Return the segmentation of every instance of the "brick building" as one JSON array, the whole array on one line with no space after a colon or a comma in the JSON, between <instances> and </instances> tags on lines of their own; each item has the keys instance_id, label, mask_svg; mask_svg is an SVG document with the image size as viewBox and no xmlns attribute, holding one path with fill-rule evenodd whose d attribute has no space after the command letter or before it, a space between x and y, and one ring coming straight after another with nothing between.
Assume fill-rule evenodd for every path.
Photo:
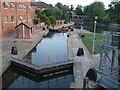
<instances>
[{"instance_id":1,"label":"brick building","mask_svg":"<svg viewBox=\"0 0 120 90\"><path fill-rule=\"evenodd\" d=\"M2 34L3 36L6 35L10 34L14 32L16 26L22 22L24 22L33 23L33 19L35 15L35 10L33 6L31 6L31 4L30 0L1 0L0 5L1 3L1 20Z\"/></svg>"},{"instance_id":2,"label":"brick building","mask_svg":"<svg viewBox=\"0 0 120 90\"><path fill-rule=\"evenodd\" d=\"M26 22L27 23L21 23L14 28L16 28L16 32L17 38L19 38L30 39L31 37L34 33L34 28L32 27L35 27L31 24Z\"/></svg>"},{"instance_id":3,"label":"brick building","mask_svg":"<svg viewBox=\"0 0 120 90\"><path fill-rule=\"evenodd\" d=\"M56 22L56 26L63 25L65 21L66 20L57 20Z\"/></svg>"}]
</instances>

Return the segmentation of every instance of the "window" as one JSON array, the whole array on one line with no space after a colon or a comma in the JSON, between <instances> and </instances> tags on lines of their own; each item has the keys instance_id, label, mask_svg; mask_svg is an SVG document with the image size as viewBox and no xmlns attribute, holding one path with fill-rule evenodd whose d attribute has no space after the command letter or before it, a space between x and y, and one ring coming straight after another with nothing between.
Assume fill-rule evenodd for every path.
<instances>
[{"instance_id":1,"label":"window","mask_svg":"<svg viewBox=\"0 0 120 90\"><path fill-rule=\"evenodd\" d=\"M14 8L14 3L12 1L10 4L10 8Z\"/></svg>"},{"instance_id":2,"label":"window","mask_svg":"<svg viewBox=\"0 0 120 90\"><path fill-rule=\"evenodd\" d=\"M30 20L30 16L28 16L28 20Z\"/></svg>"},{"instance_id":3,"label":"window","mask_svg":"<svg viewBox=\"0 0 120 90\"><path fill-rule=\"evenodd\" d=\"M14 22L14 16L11 16L11 22Z\"/></svg>"},{"instance_id":4,"label":"window","mask_svg":"<svg viewBox=\"0 0 120 90\"><path fill-rule=\"evenodd\" d=\"M24 5L22 5L23 9L26 9L26 6Z\"/></svg>"},{"instance_id":5,"label":"window","mask_svg":"<svg viewBox=\"0 0 120 90\"><path fill-rule=\"evenodd\" d=\"M9 4L6 2L3 3L4 8L8 8Z\"/></svg>"},{"instance_id":6,"label":"window","mask_svg":"<svg viewBox=\"0 0 120 90\"><path fill-rule=\"evenodd\" d=\"M18 16L18 21L22 21L23 20L22 16Z\"/></svg>"},{"instance_id":7,"label":"window","mask_svg":"<svg viewBox=\"0 0 120 90\"><path fill-rule=\"evenodd\" d=\"M8 22L8 16L6 16L8 15L4 16L4 22Z\"/></svg>"},{"instance_id":8,"label":"window","mask_svg":"<svg viewBox=\"0 0 120 90\"><path fill-rule=\"evenodd\" d=\"M28 6L28 10L32 9L31 8L31 6Z\"/></svg>"},{"instance_id":9,"label":"window","mask_svg":"<svg viewBox=\"0 0 120 90\"><path fill-rule=\"evenodd\" d=\"M21 9L22 7L22 5L20 4L18 4L18 9Z\"/></svg>"},{"instance_id":10,"label":"window","mask_svg":"<svg viewBox=\"0 0 120 90\"><path fill-rule=\"evenodd\" d=\"M62 25L62 21L60 21L60 25Z\"/></svg>"}]
</instances>

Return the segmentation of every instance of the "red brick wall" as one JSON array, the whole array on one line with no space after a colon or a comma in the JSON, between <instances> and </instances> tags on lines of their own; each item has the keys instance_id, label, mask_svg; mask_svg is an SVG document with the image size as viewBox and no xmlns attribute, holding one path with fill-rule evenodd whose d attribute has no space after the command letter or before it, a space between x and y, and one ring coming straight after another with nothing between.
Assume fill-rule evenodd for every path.
<instances>
[{"instance_id":1,"label":"red brick wall","mask_svg":"<svg viewBox=\"0 0 120 90\"><path fill-rule=\"evenodd\" d=\"M22 16L26 16L26 17L25 21L22 22L25 22L33 23L33 20L31 19L33 19L35 15L35 11L34 7L31 7L30 11L29 9L28 11L28 6L32 5L31 4L31 3L27 1L29 0L6 0L9 5L9 7L6 9L4 9L3 5L4 1L3 3L4 0L0 0L3 2L1 2L2 8L1 6L2 10L2 32L3 30L2 34L5 35L7 35L13 32L16 32L14 30L16 29L14 27L20 23L20 21L18 21L18 17L19 15ZM22 9L18 10L18 6L19 2L20 4L24 4L26 7L25 11L24 9ZM12 9L10 8L10 2L14 2L14 7L16 8ZM8 23L5 23L4 20L4 16L7 15L8 17ZM14 23L11 22L11 16L14 15ZM28 22L28 16L32 17L31 18Z\"/></svg>"},{"instance_id":2,"label":"red brick wall","mask_svg":"<svg viewBox=\"0 0 120 90\"><path fill-rule=\"evenodd\" d=\"M56 26L63 25L65 20L57 20L56 22Z\"/></svg>"},{"instance_id":3,"label":"red brick wall","mask_svg":"<svg viewBox=\"0 0 120 90\"><path fill-rule=\"evenodd\" d=\"M29 39L31 35L31 33L29 32L31 32L30 29L30 28L25 27L25 39Z\"/></svg>"},{"instance_id":4,"label":"red brick wall","mask_svg":"<svg viewBox=\"0 0 120 90\"><path fill-rule=\"evenodd\" d=\"M23 38L27 39L31 38L32 34L31 31L32 30L24 25L24 36L23 33L23 25L21 25L17 27L16 30L16 37L19 38ZM33 31L34 33L34 30Z\"/></svg>"},{"instance_id":5,"label":"red brick wall","mask_svg":"<svg viewBox=\"0 0 120 90\"><path fill-rule=\"evenodd\" d=\"M16 32L17 34L16 33L17 36L15 37L19 38L23 38L23 26L21 25L16 28Z\"/></svg>"}]
</instances>

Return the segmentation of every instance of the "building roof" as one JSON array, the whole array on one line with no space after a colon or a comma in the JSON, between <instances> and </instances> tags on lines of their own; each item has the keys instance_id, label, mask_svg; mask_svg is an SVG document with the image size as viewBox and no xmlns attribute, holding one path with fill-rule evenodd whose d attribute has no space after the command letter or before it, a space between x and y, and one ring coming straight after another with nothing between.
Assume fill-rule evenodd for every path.
<instances>
[{"instance_id":1,"label":"building roof","mask_svg":"<svg viewBox=\"0 0 120 90\"><path fill-rule=\"evenodd\" d=\"M23 22L19 24L14 28L16 28L21 25L25 25L27 28L31 28L35 26L31 23Z\"/></svg>"},{"instance_id":2,"label":"building roof","mask_svg":"<svg viewBox=\"0 0 120 90\"><path fill-rule=\"evenodd\" d=\"M31 2L31 6L37 6L39 8L52 8L54 7L50 4L45 3L40 1L41 2Z\"/></svg>"}]
</instances>

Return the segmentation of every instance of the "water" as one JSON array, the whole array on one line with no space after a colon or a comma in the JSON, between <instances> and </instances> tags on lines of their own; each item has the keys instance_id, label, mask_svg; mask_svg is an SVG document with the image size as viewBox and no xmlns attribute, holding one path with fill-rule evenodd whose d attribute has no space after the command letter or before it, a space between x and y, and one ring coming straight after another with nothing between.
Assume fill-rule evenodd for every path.
<instances>
[{"instance_id":1,"label":"water","mask_svg":"<svg viewBox=\"0 0 120 90\"><path fill-rule=\"evenodd\" d=\"M64 62L68 60L67 40L67 34L65 33L51 32L45 37L44 37L42 41L24 58L30 61L30 63L31 63L38 66L43 66L49 64Z\"/></svg>"},{"instance_id":2,"label":"water","mask_svg":"<svg viewBox=\"0 0 120 90\"><path fill-rule=\"evenodd\" d=\"M2 79L3 88L70 88L70 83L73 82L73 74L72 70L69 69L63 70L56 72L55 72L51 74L51 73L44 75L37 74L33 74L29 72L22 70L19 69L18 71L17 69L10 67L12 68L9 68L3 75L2 77L3 81Z\"/></svg>"},{"instance_id":3,"label":"water","mask_svg":"<svg viewBox=\"0 0 120 90\"><path fill-rule=\"evenodd\" d=\"M59 70L55 72L43 74L34 74L32 73L19 68L20 67L11 66L2 76L2 80L3 88L70 88L70 83L73 82L73 72L72 67L68 69L64 70ZM58 63L68 61L68 56L67 39L67 34L65 33L51 32L45 37L44 37L42 41L24 58L27 60L29 60L29 62L35 65L40 66L56 63Z\"/></svg>"}]
</instances>

